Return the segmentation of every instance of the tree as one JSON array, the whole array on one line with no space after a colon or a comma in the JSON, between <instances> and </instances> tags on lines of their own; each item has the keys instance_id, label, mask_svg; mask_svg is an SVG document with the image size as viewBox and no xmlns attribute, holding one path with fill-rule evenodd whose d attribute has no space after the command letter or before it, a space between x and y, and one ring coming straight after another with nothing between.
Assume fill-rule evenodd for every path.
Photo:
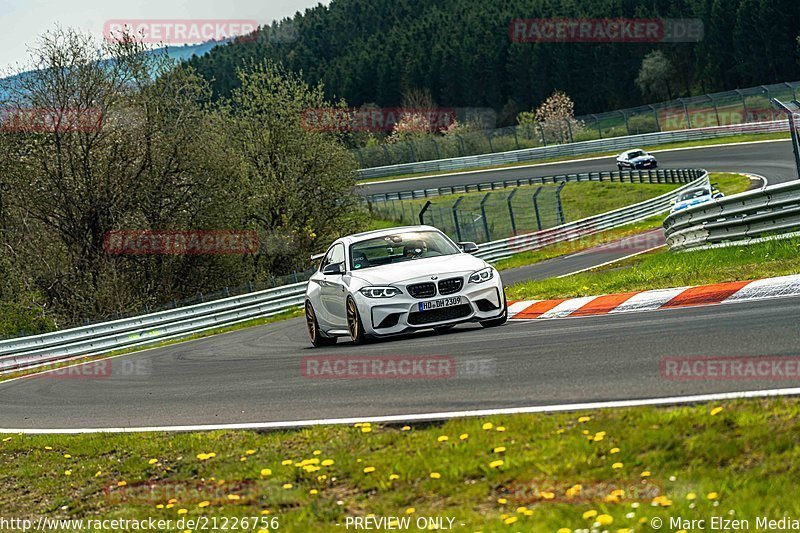
<instances>
[{"instance_id":1,"label":"tree","mask_svg":"<svg viewBox=\"0 0 800 533\"><path fill-rule=\"evenodd\" d=\"M672 93L670 81L674 74L674 69L670 61L664 53L659 50L655 50L645 56L635 82L644 96L648 98L657 100L672 99Z\"/></svg>"},{"instance_id":2,"label":"tree","mask_svg":"<svg viewBox=\"0 0 800 533\"><path fill-rule=\"evenodd\" d=\"M556 142L561 143L572 142L573 136L581 130L583 126L574 116L574 102L567 94L561 91L555 91L534 111L534 116L541 133L547 142Z\"/></svg>"}]
</instances>

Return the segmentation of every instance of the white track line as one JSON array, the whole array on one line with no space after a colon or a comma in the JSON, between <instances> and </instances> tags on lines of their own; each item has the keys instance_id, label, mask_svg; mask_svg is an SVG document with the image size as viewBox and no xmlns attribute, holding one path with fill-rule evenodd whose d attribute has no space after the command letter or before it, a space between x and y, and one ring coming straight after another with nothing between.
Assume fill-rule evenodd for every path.
<instances>
[{"instance_id":1,"label":"white track line","mask_svg":"<svg viewBox=\"0 0 800 533\"><path fill-rule=\"evenodd\" d=\"M631 407L676 405L728 400L800 395L800 388L774 389L656 398L578 403L510 408L424 413L416 414L350 418L338 418L277 422L167 426L60 429L0 429L0 433L45 434L127 433L156 432L235 430L288 429L323 425L341 425L361 422L380 423L389 423L435 421L469 417L482 417L502 415L548 413Z\"/></svg>"}]
</instances>

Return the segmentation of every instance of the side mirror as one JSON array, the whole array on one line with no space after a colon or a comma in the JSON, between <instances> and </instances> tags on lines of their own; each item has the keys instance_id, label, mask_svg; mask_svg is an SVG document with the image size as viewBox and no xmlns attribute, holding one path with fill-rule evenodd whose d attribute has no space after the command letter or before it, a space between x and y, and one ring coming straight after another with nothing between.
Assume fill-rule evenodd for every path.
<instances>
[{"instance_id":1,"label":"side mirror","mask_svg":"<svg viewBox=\"0 0 800 533\"><path fill-rule=\"evenodd\" d=\"M342 269L342 265L338 263L334 264L330 264L323 267L322 272L323 275L342 275L343 273Z\"/></svg>"},{"instance_id":2,"label":"side mirror","mask_svg":"<svg viewBox=\"0 0 800 533\"><path fill-rule=\"evenodd\" d=\"M472 242L459 242L458 244L461 248L463 252L473 254L479 250L479 248L476 243Z\"/></svg>"}]
</instances>

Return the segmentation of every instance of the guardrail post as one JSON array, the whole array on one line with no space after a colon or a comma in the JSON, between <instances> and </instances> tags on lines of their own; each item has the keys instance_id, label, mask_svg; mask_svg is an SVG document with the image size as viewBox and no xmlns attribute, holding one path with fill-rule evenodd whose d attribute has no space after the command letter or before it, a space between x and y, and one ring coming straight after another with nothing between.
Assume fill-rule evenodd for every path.
<instances>
[{"instance_id":1,"label":"guardrail post","mask_svg":"<svg viewBox=\"0 0 800 533\"><path fill-rule=\"evenodd\" d=\"M483 224L487 242L491 241L491 236L489 230L488 221L486 216L485 203L489 197L493 193L489 192L483 198L480 203L480 207Z\"/></svg>"},{"instance_id":2,"label":"guardrail post","mask_svg":"<svg viewBox=\"0 0 800 533\"><path fill-rule=\"evenodd\" d=\"M800 136L798 136L797 128L798 126L796 112L780 101L773 98L771 101L772 106L777 108L787 115L795 160L796 168L799 179L800 177ZM800 103L795 100L792 102L800 108Z\"/></svg>"},{"instance_id":3,"label":"guardrail post","mask_svg":"<svg viewBox=\"0 0 800 533\"><path fill-rule=\"evenodd\" d=\"M538 230L541 231L542 229L541 220L539 211L537 198L544 186L539 186L535 192L532 197L537 226Z\"/></svg>"},{"instance_id":4,"label":"guardrail post","mask_svg":"<svg viewBox=\"0 0 800 533\"><path fill-rule=\"evenodd\" d=\"M556 218L562 226L565 223L565 219L560 195L562 190L566 184L566 182L562 182L559 186L556 191Z\"/></svg>"},{"instance_id":5,"label":"guardrail post","mask_svg":"<svg viewBox=\"0 0 800 533\"><path fill-rule=\"evenodd\" d=\"M421 225L425 225L424 216L426 212L432 203L429 199L422 208L419 213L419 221Z\"/></svg>"},{"instance_id":6,"label":"guardrail post","mask_svg":"<svg viewBox=\"0 0 800 533\"><path fill-rule=\"evenodd\" d=\"M457 241L462 241L461 230L457 212L458 206L462 200L464 196L460 196L452 206L452 210L455 227L457 237Z\"/></svg>"},{"instance_id":7,"label":"guardrail post","mask_svg":"<svg viewBox=\"0 0 800 533\"><path fill-rule=\"evenodd\" d=\"M660 123L657 110L656 110L655 106L651 105L648 106L652 109L656 125L657 131L660 132L662 131L660 124Z\"/></svg>"},{"instance_id":8,"label":"guardrail post","mask_svg":"<svg viewBox=\"0 0 800 533\"><path fill-rule=\"evenodd\" d=\"M516 226L514 214L512 204L513 199L515 195L519 189L515 188L507 198L507 203L509 214L512 231L512 235L516 235Z\"/></svg>"}]
</instances>

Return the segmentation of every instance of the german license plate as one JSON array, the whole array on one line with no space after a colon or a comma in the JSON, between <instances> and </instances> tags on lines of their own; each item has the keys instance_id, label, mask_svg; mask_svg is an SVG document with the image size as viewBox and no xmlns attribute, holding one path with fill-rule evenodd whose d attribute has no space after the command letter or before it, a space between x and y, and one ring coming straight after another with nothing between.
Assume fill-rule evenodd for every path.
<instances>
[{"instance_id":1,"label":"german license plate","mask_svg":"<svg viewBox=\"0 0 800 533\"><path fill-rule=\"evenodd\" d=\"M441 299L423 302L418 302L419 311L421 312L433 310L460 305L462 302L461 296L457 296L455 297L445 298Z\"/></svg>"}]
</instances>

